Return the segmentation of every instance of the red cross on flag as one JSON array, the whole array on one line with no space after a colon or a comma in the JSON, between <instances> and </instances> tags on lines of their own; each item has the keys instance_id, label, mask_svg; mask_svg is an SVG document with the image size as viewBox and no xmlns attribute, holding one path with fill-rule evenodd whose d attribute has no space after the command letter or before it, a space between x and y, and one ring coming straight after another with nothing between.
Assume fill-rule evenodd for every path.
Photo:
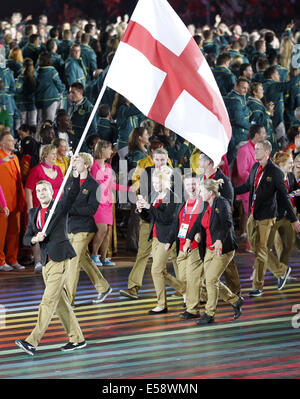
<instances>
[{"instance_id":1,"label":"red cross on flag","mask_svg":"<svg viewBox=\"0 0 300 399\"><path fill-rule=\"evenodd\" d=\"M231 136L231 126L223 100L213 75L202 53L187 28L166 0L139 0L111 64L104 84L108 86L125 97L149 118L167 127L190 142L213 159L215 165L219 164L222 156L226 153Z\"/></svg>"}]
</instances>

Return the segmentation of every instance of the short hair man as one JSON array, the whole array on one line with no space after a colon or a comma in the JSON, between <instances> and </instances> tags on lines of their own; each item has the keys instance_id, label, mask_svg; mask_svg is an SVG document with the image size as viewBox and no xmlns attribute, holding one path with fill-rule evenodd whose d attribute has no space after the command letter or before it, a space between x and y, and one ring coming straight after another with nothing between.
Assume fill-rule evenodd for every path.
<instances>
[{"instance_id":1,"label":"short hair man","mask_svg":"<svg viewBox=\"0 0 300 399\"><path fill-rule=\"evenodd\" d=\"M16 340L16 344L23 350L30 355L34 355L35 351L49 324L54 312L57 314L69 336L70 342L61 348L62 351L71 351L85 347L86 343L75 315L69 301L64 287L70 266L70 259L77 256L67 236L67 227L68 213L78 194L80 187L79 175L74 167L72 183L71 187L65 190L63 198L59 201L48 226L45 233L42 232L54 202L52 198L53 192L51 183L44 181L37 182L36 189L37 196L40 202L40 206L29 210L29 219L27 229L23 241L26 246L32 246L39 243L41 251L41 262L43 266L42 272L45 285L44 293L40 304L36 326L25 340Z\"/></svg>"},{"instance_id":2,"label":"short hair man","mask_svg":"<svg viewBox=\"0 0 300 399\"><path fill-rule=\"evenodd\" d=\"M250 246L255 255L254 274L252 285L252 289L249 294L251 296L261 296L263 292L265 270L267 266L278 279L278 290L282 290L292 269L281 263L275 255L270 253L269 248L273 243L268 242L271 230L275 222L277 207L277 196L280 196L282 204L285 209L295 231L300 233L300 223L296 216L292 205L288 196L287 188L285 184L283 172L271 161L270 156L272 149L271 143L267 140L261 140L255 144L255 156L256 162L251 169L250 173L246 182L242 185L235 187L235 194L242 194L250 191L248 212L249 216L247 224L247 233Z\"/></svg>"}]
</instances>

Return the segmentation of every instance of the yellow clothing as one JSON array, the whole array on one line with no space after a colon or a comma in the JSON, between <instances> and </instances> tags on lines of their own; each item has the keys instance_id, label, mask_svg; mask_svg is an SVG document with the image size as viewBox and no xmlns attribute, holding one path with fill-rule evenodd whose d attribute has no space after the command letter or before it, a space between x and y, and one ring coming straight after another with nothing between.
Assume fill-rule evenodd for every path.
<instances>
[{"instance_id":1,"label":"yellow clothing","mask_svg":"<svg viewBox=\"0 0 300 399\"><path fill-rule=\"evenodd\" d=\"M66 173L70 163L70 158L63 156L62 159L57 158L55 165L57 165L61 170L64 177Z\"/></svg>"},{"instance_id":2,"label":"yellow clothing","mask_svg":"<svg viewBox=\"0 0 300 399\"><path fill-rule=\"evenodd\" d=\"M191 154L190 161L190 166L192 170L192 172L197 173L195 174L200 174L199 165L198 167L199 158L201 153L198 149L194 149L193 153Z\"/></svg>"}]
</instances>

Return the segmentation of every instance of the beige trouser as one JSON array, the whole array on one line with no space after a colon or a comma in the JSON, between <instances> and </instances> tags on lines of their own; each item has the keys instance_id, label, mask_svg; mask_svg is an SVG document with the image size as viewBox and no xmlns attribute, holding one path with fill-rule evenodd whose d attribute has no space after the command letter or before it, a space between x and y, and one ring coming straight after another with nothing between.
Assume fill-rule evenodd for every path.
<instances>
[{"instance_id":1,"label":"beige trouser","mask_svg":"<svg viewBox=\"0 0 300 399\"><path fill-rule=\"evenodd\" d=\"M37 347L49 324L54 313L55 312L60 319L69 338L70 342L78 343L84 341L83 335L77 319L69 302L64 286L66 278L70 265L70 261L68 258L67 260L60 262L49 261L42 269L42 273L45 284L45 290L39 307L37 323L30 335L26 339L26 341L33 346Z\"/></svg>"},{"instance_id":2,"label":"beige trouser","mask_svg":"<svg viewBox=\"0 0 300 399\"><path fill-rule=\"evenodd\" d=\"M169 256L169 252L165 250L165 244L159 242L157 238L153 238L152 243L152 251L153 261L151 271L153 281L157 297L158 306L162 308L167 308L166 289L166 284L170 286L175 289L178 293L183 294L185 291L185 284L171 275L167 271L166 264ZM175 242L172 246L175 247Z\"/></svg>"},{"instance_id":3,"label":"beige trouser","mask_svg":"<svg viewBox=\"0 0 300 399\"><path fill-rule=\"evenodd\" d=\"M197 247L190 252L186 253L179 251L177 259L178 268L179 276L179 280L185 284L186 298L186 309L189 313L197 315L200 309L200 279L203 272L203 263L199 255L199 251Z\"/></svg>"},{"instance_id":4,"label":"beige trouser","mask_svg":"<svg viewBox=\"0 0 300 399\"><path fill-rule=\"evenodd\" d=\"M273 232L273 227L275 223L275 218L260 220L255 220L252 215L250 215L247 224L247 233L250 246L255 255L254 270L254 275L252 285L252 289L257 289L262 290L264 285L264 278L266 267L268 267L273 274L278 278L282 277L287 270L287 266L279 262L278 258L269 250L269 245L273 245L270 240L271 229ZM274 234L275 236L275 229Z\"/></svg>"},{"instance_id":5,"label":"beige trouser","mask_svg":"<svg viewBox=\"0 0 300 399\"><path fill-rule=\"evenodd\" d=\"M289 219L285 216L278 221L276 221L271 231L269 241L270 239L270 243L274 240L274 246L278 257L281 263L287 265L294 247L296 236L295 232Z\"/></svg>"},{"instance_id":6,"label":"beige trouser","mask_svg":"<svg viewBox=\"0 0 300 399\"><path fill-rule=\"evenodd\" d=\"M229 288L220 281L220 278L228 265L233 258L235 251L231 251L227 253L218 256L211 250L207 248L204 260L204 274L205 282L207 293L207 300L206 304L205 309L206 314L210 316L214 316L216 312L217 303L219 298L229 304L234 305L238 300L238 296L231 292Z\"/></svg>"},{"instance_id":7,"label":"beige trouser","mask_svg":"<svg viewBox=\"0 0 300 399\"><path fill-rule=\"evenodd\" d=\"M106 280L101 273L98 268L92 260L89 253L88 246L90 242L94 237L95 233L80 232L82 233L69 234L69 239L71 244L76 252L77 256L71 259L71 263L69 271L67 275L66 283L66 289L67 295L71 304L74 304L75 297L80 274L80 270L83 269L87 274L98 293L106 292L109 288L109 284Z\"/></svg>"},{"instance_id":8,"label":"beige trouser","mask_svg":"<svg viewBox=\"0 0 300 399\"><path fill-rule=\"evenodd\" d=\"M138 247L138 251L135 263L129 275L128 282L128 289L132 289L134 288L138 291L142 287L142 283L147 264L152 248L152 240L148 241L149 229L149 225L150 224L141 219L140 223L140 227ZM174 245L169 253L172 259L176 278L178 278L178 273L177 258L176 249Z\"/></svg>"},{"instance_id":9,"label":"beige trouser","mask_svg":"<svg viewBox=\"0 0 300 399\"><path fill-rule=\"evenodd\" d=\"M234 259L232 259L225 270L223 274L225 281L226 285L233 293L238 294L241 290L240 278L239 275L237 267Z\"/></svg>"}]
</instances>

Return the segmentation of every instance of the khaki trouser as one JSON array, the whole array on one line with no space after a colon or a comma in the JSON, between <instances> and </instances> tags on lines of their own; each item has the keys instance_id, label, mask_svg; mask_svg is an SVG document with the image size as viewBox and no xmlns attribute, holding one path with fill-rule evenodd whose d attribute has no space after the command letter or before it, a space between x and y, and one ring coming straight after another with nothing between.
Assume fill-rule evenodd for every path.
<instances>
[{"instance_id":1,"label":"khaki trouser","mask_svg":"<svg viewBox=\"0 0 300 399\"><path fill-rule=\"evenodd\" d=\"M220 281L220 278L228 265L233 258L235 251L228 252L228 253L217 256L213 251L207 248L204 260L204 274L205 282L207 293L207 300L206 304L205 309L206 314L210 316L214 316L219 298L229 304L234 305L238 300L238 296L231 292L229 288Z\"/></svg>"},{"instance_id":2,"label":"khaki trouser","mask_svg":"<svg viewBox=\"0 0 300 399\"><path fill-rule=\"evenodd\" d=\"M186 300L186 309L189 313L197 315L200 309L200 280L203 273L203 263L199 256L199 252L198 248L196 248L189 253L185 253L180 251L177 258L178 269L179 275L179 280L185 284Z\"/></svg>"},{"instance_id":3,"label":"khaki trouser","mask_svg":"<svg viewBox=\"0 0 300 399\"><path fill-rule=\"evenodd\" d=\"M270 234L270 240L274 240L274 245L277 255L277 256L281 263L287 265L294 247L296 236L295 232L289 219L285 216L274 224ZM273 227L275 231L273 234Z\"/></svg>"},{"instance_id":4,"label":"khaki trouser","mask_svg":"<svg viewBox=\"0 0 300 399\"><path fill-rule=\"evenodd\" d=\"M166 284L170 286L182 295L185 291L185 284L171 275L167 271L166 264L169 256L169 252L165 250L165 244L159 242L157 238L153 238L152 243L152 251L153 261L151 271L153 281L157 297L158 306L162 308L167 307L166 292ZM175 242L172 246L175 247Z\"/></svg>"},{"instance_id":5,"label":"khaki trouser","mask_svg":"<svg viewBox=\"0 0 300 399\"><path fill-rule=\"evenodd\" d=\"M39 307L37 323L30 335L26 339L26 341L33 346L37 347L49 324L54 313L55 312L60 319L69 338L70 342L78 343L84 341L83 335L77 319L69 302L64 286L66 278L70 265L70 261L68 258L67 260L60 262L49 261L42 269L42 273L45 284L45 290Z\"/></svg>"},{"instance_id":6,"label":"khaki trouser","mask_svg":"<svg viewBox=\"0 0 300 399\"><path fill-rule=\"evenodd\" d=\"M254 270L254 275L252 285L252 289L257 289L262 290L264 285L264 278L266 267L268 267L273 274L278 278L282 277L287 269L287 266L280 262L269 249L273 244L275 232L273 228L276 218L260 220L255 220L252 215L250 215L247 224L247 233L250 246L255 255ZM270 236L271 230L274 231L273 240Z\"/></svg>"},{"instance_id":7,"label":"khaki trouser","mask_svg":"<svg viewBox=\"0 0 300 399\"><path fill-rule=\"evenodd\" d=\"M149 229L149 225L150 224L141 219L140 223L140 227L138 247L138 251L135 263L129 275L128 282L128 289L136 288L138 290L142 287L142 283L145 271L149 258L152 248L152 240L148 241ZM172 259L175 274L178 279L178 272L176 248L175 249L174 245L169 253Z\"/></svg>"},{"instance_id":8,"label":"khaki trouser","mask_svg":"<svg viewBox=\"0 0 300 399\"><path fill-rule=\"evenodd\" d=\"M109 288L109 284L106 280L101 273L98 268L92 260L89 253L88 246L90 242L94 237L95 233L80 232L82 233L69 234L69 239L71 244L76 252L77 256L71 259L69 272L66 279L66 289L67 295L71 304L74 304L75 297L80 274L80 270L83 269L87 274L98 293L106 292Z\"/></svg>"},{"instance_id":9,"label":"khaki trouser","mask_svg":"<svg viewBox=\"0 0 300 399\"><path fill-rule=\"evenodd\" d=\"M239 275L237 267L234 259L232 259L225 270L223 274L225 281L226 285L233 293L237 294L241 291L241 287Z\"/></svg>"}]
</instances>

